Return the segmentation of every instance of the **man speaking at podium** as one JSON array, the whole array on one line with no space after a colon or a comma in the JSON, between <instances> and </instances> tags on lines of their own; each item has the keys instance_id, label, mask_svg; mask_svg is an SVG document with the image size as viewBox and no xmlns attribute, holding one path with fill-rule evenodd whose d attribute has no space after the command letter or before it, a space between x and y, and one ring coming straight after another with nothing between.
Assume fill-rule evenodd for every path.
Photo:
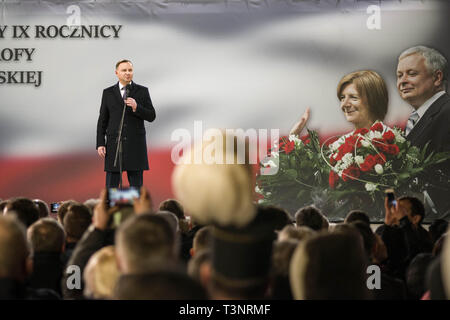
<instances>
[{"instance_id":1,"label":"man speaking at podium","mask_svg":"<svg viewBox=\"0 0 450 320\"><path fill-rule=\"evenodd\" d=\"M113 86L104 89L97 126L96 148L99 156L105 159L104 169L106 173L106 187L122 187L122 172L127 170L129 185L140 188L143 184L143 170L149 170L147 154L146 135L144 120L151 122L155 119L155 111L147 88L133 82L133 66L130 60L122 60L116 63L115 73L119 81Z\"/></svg>"}]
</instances>

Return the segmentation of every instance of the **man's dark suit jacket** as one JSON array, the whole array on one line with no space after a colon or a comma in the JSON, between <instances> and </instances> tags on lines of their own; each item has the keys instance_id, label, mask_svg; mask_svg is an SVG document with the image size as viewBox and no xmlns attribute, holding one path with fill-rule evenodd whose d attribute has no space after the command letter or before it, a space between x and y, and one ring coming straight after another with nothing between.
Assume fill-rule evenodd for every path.
<instances>
[{"instance_id":1,"label":"man's dark suit jacket","mask_svg":"<svg viewBox=\"0 0 450 320\"><path fill-rule=\"evenodd\" d=\"M131 107L126 107L123 129L122 130L122 148L123 152L122 161L123 165L122 170L125 171L149 170L148 163L146 141L146 133L144 124L144 120L151 122L155 119L155 111L147 88L132 82L129 97L134 98L137 103L137 107L136 112L133 112ZM115 172L119 172L119 162L114 168L114 161L116 149L118 133L124 105L124 102L119 87L118 83L105 89L104 88L97 126L97 136L96 149L100 146L106 146L105 171Z\"/></svg>"},{"instance_id":2,"label":"man's dark suit jacket","mask_svg":"<svg viewBox=\"0 0 450 320\"><path fill-rule=\"evenodd\" d=\"M427 150L428 155L431 151L438 152L450 151L450 97L446 92L432 104L407 136L407 140L413 145L422 149L428 141L430 143ZM435 187L430 187L428 193L435 204L439 214L442 215L446 213L450 213L450 200L448 192L441 188L443 187L448 189L449 185L448 177L450 177L450 161L446 161L436 168L432 168L434 172L428 172L428 181L432 184L439 184ZM435 173L438 170L442 170L447 178L447 181L442 181L438 182Z\"/></svg>"}]
</instances>

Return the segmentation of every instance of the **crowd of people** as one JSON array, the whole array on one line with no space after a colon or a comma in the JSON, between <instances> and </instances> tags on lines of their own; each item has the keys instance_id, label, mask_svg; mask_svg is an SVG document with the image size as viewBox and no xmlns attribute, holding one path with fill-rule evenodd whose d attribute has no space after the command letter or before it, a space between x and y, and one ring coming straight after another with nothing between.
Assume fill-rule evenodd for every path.
<instances>
[{"instance_id":1,"label":"crowd of people","mask_svg":"<svg viewBox=\"0 0 450 320\"><path fill-rule=\"evenodd\" d=\"M274 299L445 299L450 297L449 267L450 245L447 233L448 221L437 219L427 228L421 225L425 214L424 204L415 197L401 196L393 207L386 199L384 223L375 226L364 211L350 211L343 223L328 222L327 214L313 206L303 207L293 214L277 206L262 206L253 201L250 166L245 165L183 164L176 167L173 178L176 199L169 199L155 206L147 189L141 188L140 196L131 204L108 207L107 189L102 191L99 198L80 203L72 200L64 201L53 217L46 202L24 198L13 198L1 202L0 231L0 299ZM205 171L210 174L204 181Z\"/></svg>"}]
</instances>

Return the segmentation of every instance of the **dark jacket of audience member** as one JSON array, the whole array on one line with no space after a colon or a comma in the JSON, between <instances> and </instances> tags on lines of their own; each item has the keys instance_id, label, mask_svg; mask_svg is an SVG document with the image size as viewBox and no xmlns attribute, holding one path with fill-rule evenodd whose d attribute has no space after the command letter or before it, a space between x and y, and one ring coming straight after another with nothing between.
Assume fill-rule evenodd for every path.
<instances>
[{"instance_id":1,"label":"dark jacket of audience member","mask_svg":"<svg viewBox=\"0 0 450 320\"><path fill-rule=\"evenodd\" d=\"M25 299L34 300L49 300L60 299L57 293L48 289L36 289L26 286L25 281L29 271L27 268L28 250L25 229L22 223L15 218L0 216L0 300L9 299L21 300Z\"/></svg>"}]
</instances>

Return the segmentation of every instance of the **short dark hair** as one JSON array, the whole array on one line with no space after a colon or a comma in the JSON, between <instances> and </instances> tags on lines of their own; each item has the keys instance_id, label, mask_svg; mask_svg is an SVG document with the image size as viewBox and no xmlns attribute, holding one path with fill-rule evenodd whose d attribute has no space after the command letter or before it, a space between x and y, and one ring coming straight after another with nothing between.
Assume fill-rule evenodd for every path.
<instances>
[{"instance_id":1,"label":"short dark hair","mask_svg":"<svg viewBox=\"0 0 450 320\"><path fill-rule=\"evenodd\" d=\"M429 253L421 253L416 255L409 265L406 271L406 283L408 291L409 296L414 299L418 300L422 297L426 290L426 275L427 269L433 260L433 256Z\"/></svg>"},{"instance_id":2,"label":"short dark hair","mask_svg":"<svg viewBox=\"0 0 450 320\"><path fill-rule=\"evenodd\" d=\"M344 223L350 223L356 221L360 221L365 223L370 226L370 219L367 213L363 211L359 210L351 210L346 217L344 221Z\"/></svg>"},{"instance_id":3,"label":"short dark hair","mask_svg":"<svg viewBox=\"0 0 450 320\"><path fill-rule=\"evenodd\" d=\"M301 208L296 212L295 217L297 226L307 226L311 228L312 229L317 231L322 229L324 225L324 217L321 211L317 208L313 206L307 206L302 208Z\"/></svg>"},{"instance_id":4,"label":"short dark hair","mask_svg":"<svg viewBox=\"0 0 450 320\"><path fill-rule=\"evenodd\" d=\"M353 226L358 230L358 232L361 234L365 251L368 257L371 257L373 248L376 242L376 239L374 234L372 230L369 225L362 221L355 221L349 224Z\"/></svg>"},{"instance_id":5,"label":"short dark hair","mask_svg":"<svg viewBox=\"0 0 450 320\"><path fill-rule=\"evenodd\" d=\"M196 251L202 251L200 250L210 249L212 244L212 237L213 227L211 226L205 226L201 228L195 233L193 240L193 248L195 247Z\"/></svg>"},{"instance_id":6,"label":"short dark hair","mask_svg":"<svg viewBox=\"0 0 450 320\"><path fill-rule=\"evenodd\" d=\"M17 217L25 226L27 228L33 224L33 223L39 219L39 211L33 201L27 198L19 197L18 198L14 198L8 201L6 205L7 210L15 213Z\"/></svg>"},{"instance_id":7,"label":"short dark hair","mask_svg":"<svg viewBox=\"0 0 450 320\"><path fill-rule=\"evenodd\" d=\"M185 217L184 210L182 206L177 200L173 199L169 199L162 201L159 206L159 210L162 211L167 211L171 212L176 215L179 220L184 219L185 219Z\"/></svg>"},{"instance_id":8,"label":"short dark hair","mask_svg":"<svg viewBox=\"0 0 450 320\"><path fill-rule=\"evenodd\" d=\"M286 225L293 225L293 222L288 211L280 207L273 205L258 205L258 214L263 211L264 211L270 214L270 215L274 217L271 220L273 224L274 231L279 231L283 229Z\"/></svg>"},{"instance_id":9,"label":"short dark hair","mask_svg":"<svg viewBox=\"0 0 450 320\"><path fill-rule=\"evenodd\" d=\"M63 201L58 209L57 213L57 217L60 223L63 224L64 219L65 215L67 212L69 207L74 204L78 204L78 202L74 200L65 200L67 201Z\"/></svg>"},{"instance_id":10,"label":"short dark hair","mask_svg":"<svg viewBox=\"0 0 450 320\"><path fill-rule=\"evenodd\" d=\"M92 217L88 207L84 205L80 204L72 204L68 209L65 215L63 223L65 232L66 232L67 236L77 240L81 239L82 236L86 230L90 225L92 221Z\"/></svg>"},{"instance_id":11,"label":"short dark hair","mask_svg":"<svg viewBox=\"0 0 450 320\"><path fill-rule=\"evenodd\" d=\"M33 200L39 211L39 218L41 218L48 217L50 213L49 207L47 203L42 200L38 199Z\"/></svg>"},{"instance_id":12,"label":"short dark hair","mask_svg":"<svg viewBox=\"0 0 450 320\"><path fill-rule=\"evenodd\" d=\"M122 275L118 280L115 289L114 295L116 299L123 300L207 300L207 294L204 288L196 281L183 272L171 271L159 271L151 273L143 274Z\"/></svg>"},{"instance_id":13,"label":"short dark hair","mask_svg":"<svg viewBox=\"0 0 450 320\"><path fill-rule=\"evenodd\" d=\"M403 196L399 198L398 201L406 200L407 202L408 200L411 205L411 214L414 216L419 215L421 218L419 222L420 224L423 220L425 215L425 208L423 204L418 198L411 196Z\"/></svg>"},{"instance_id":14,"label":"short dark hair","mask_svg":"<svg viewBox=\"0 0 450 320\"><path fill-rule=\"evenodd\" d=\"M65 237L63 229L58 222L51 218L42 218L36 222L32 225L30 227L28 235L31 246L34 253L39 252L61 252L64 244Z\"/></svg>"},{"instance_id":15,"label":"short dark hair","mask_svg":"<svg viewBox=\"0 0 450 320\"><path fill-rule=\"evenodd\" d=\"M116 69L118 68L120 64L125 63L131 63L129 64L133 65L131 61L127 59L123 59L121 60L116 63Z\"/></svg>"},{"instance_id":16,"label":"short dark hair","mask_svg":"<svg viewBox=\"0 0 450 320\"><path fill-rule=\"evenodd\" d=\"M293 255L290 267L290 280L293 294L296 299L326 300L339 299L370 299L370 294L366 285L366 270L367 264L359 236L357 232L335 232L331 233L323 232L299 245Z\"/></svg>"}]
</instances>

